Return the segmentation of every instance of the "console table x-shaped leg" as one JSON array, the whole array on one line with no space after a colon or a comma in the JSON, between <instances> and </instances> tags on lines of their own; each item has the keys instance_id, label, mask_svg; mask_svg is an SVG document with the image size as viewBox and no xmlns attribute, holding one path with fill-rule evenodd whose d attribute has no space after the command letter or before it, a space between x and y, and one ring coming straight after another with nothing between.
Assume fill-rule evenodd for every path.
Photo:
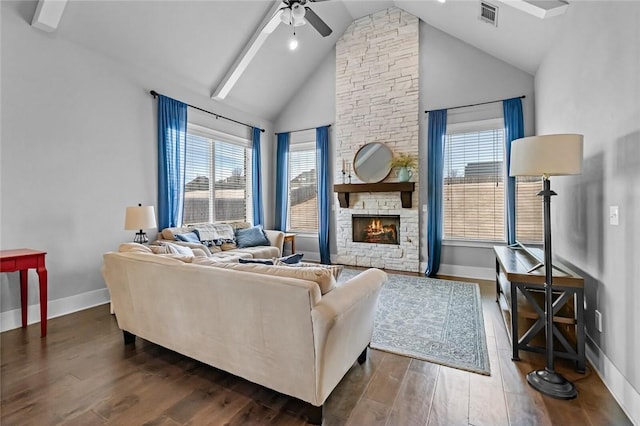
<instances>
[{"instance_id":1,"label":"console table x-shaped leg","mask_svg":"<svg viewBox=\"0 0 640 426\"><path fill-rule=\"evenodd\" d=\"M576 361L577 372L585 373L585 343L584 316L584 297L582 288L558 286L553 285L553 289L556 296L553 305L553 313L554 317L553 334L564 350L554 351L555 356ZM546 348L531 345L531 340L545 328L545 311L533 297L531 290L539 291L543 289L544 285L534 285L511 281L511 310L513 314L511 323L512 329L512 336L518 336L518 316L517 291L520 291L538 316L536 322L518 339L512 338L512 360L519 360L519 350L526 350L535 352L544 353ZM555 324L556 320L566 320L566 318L555 316L571 298L575 298L575 320L570 320L577 325L576 336L576 347L570 344Z\"/></svg>"}]
</instances>

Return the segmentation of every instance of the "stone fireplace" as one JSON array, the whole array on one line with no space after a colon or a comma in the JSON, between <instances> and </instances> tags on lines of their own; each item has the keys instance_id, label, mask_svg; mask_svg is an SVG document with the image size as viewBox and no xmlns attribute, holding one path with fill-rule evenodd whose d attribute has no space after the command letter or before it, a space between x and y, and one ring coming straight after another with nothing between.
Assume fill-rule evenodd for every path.
<instances>
[{"instance_id":1,"label":"stone fireplace","mask_svg":"<svg viewBox=\"0 0 640 426\"><path fill-rule=\"evenodd\" d=\"M337 165L352 161L360 146L372 142L383 142L395 154L404 153L419 155L419 20L407 12L393 7L355 20L336 43L336 112L335 135ZM336 231L337 263L348 265L418 272L419 267L419 173L414 173L415 190L410 207L402 207L400 192L351 192L347 206L340 207L336 196L333 203L336 207ZM383 218L391 216L397 217L396 240L392 243L371 237L365 242L352 237L363 232L352 218L363 215ZM341 166L335 168L334 183L342 182ZM397 182L393 172L383 182ZM364 183L353 175L352 184ZM383 219L382 230L387 225Z\"/></svg>"},{"instance_id":2,"label":"stone fireplace","mask_svg":"<svg viewBox=\"0 0 640 426\"><path fill-rule=\"evenodd\" d=\"M400 229L400 216L396 215L381 215L377 216L365 215L352 215L352 238L353 242L367 243L372 244L392 244L399 245L400 237L399 231Z\"/></svg>"}]
</instances>

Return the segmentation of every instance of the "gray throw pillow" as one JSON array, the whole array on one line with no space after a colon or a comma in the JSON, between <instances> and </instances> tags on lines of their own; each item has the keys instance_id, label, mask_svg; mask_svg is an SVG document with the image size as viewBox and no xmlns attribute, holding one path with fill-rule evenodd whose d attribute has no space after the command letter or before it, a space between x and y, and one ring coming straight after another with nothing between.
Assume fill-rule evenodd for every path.
<instances>
[{"instance_id":1,"label":"gray throw pillow","mask_svg":"<svg viewBox=\"0 0 640 426\"><path fill-rule=\"evenodd\" d=\"M249 228L243 229L238 229L236 233L236 243L238 248L252 247L259 246L270 246L271 244L264 231L261 225L260 225Z\"/></svg>"}]
</instances>

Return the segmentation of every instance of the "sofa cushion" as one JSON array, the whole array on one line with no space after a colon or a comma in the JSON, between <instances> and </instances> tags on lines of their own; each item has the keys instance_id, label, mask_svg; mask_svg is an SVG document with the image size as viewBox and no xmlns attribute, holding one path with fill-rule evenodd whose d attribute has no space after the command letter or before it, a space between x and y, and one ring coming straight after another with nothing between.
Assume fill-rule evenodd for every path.
<instances>
[{"instance_id":1,"label":"sofa cushion","mask_svg":"<svg viewBox=\"0 0 640 426\"><path fill-rule=\"evenodd\" d=\"M127 252L122 254L127 257L139 260L158 264L178 266L183 264L185 262L179 257L177 255L175 259L173 256L155 255L151 253L135 252Z\"/></svg>"},{"instance_id":2,"label":"sofa cushion","mask_svg":"<svg viewBox=\"0 0 640 426\"><path fill-rule=\"evenodd\" d=\"M237 247L240 248L260 246L270 246L271 244L264 231L261 225L243 229L238 229L235 234Z\"/></svg>"},{"instance_id":3,"label":"sofa cushion","mask_svg":"<svg viewBox=\"0 0 640 426\"><path fill-rule=\"evenodd\" d=\"M189 232L181 234L175 234L174 236L176 240L185 242L200 243L200 240L196 232L191 231L193 232Z\"/></svg>"},{"instance_id":4,"label":"sofa cushion","mask_svg":"<svg viewBox=\"0 0 640 426\"><path fill-rule=\"evenodd\" d=\"M258 246L256 247L248 247L235 249L231 253L235 254L238 253L242 253L249 254L249 256L254 258L271 259L280 256L280 251L277 247L269 246ZM247 257L246 255L242 257Z\"/></svg>"},{"instance_id":5,"label":"sofa cushion","mask_svg":"<svg viewBox=\"0 0 640 426\"><path fill-rule=\"evenodd\" d=\"M124 244L120 244L118 251L122 253L127 252L150 253L151 255L152 251L150 247L142 244L136 243L122 243Z\"/></svg>"},{"instance_id":6,"label":"sofa cushion","mask_svg":"<svg viewBox=\"0 0 640 426\"><path fill-rule=\"evenodd\" d=\"M260 264L235 263L221 262L210 266L213 266L228 269L285 277L301 279L314 282L318 284L321 294L325 294L332 290L336 285L336 281L331 271L325 268L298 268L287 266L275 266Z\"/></svg>"},{"instance_id":7,"label":"sofa cushion","mask_svg":"<svg viewBox=\"0 0 640 426\"><path fill-rule=\"evenodd\" d=\"M175 240L175 234L182 234L193 231L194 230L188 227L174 227L172 228L166 228L162 230L161 234L163 239L170 240Z\"/></svg>"}]
</instances>

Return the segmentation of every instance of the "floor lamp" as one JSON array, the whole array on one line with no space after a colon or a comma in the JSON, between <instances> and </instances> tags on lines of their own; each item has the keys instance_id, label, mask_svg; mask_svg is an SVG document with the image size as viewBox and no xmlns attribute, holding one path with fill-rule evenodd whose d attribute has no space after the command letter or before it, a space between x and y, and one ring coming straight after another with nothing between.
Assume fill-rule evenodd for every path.
<instances>
[{"instance_id":1,"label":"floor lamp","mask_svg":"<svg viewBox=\"0 0 640 426\"><path fill-rule=\"evenodd\" d=\"M527 375L527 381L534 388L540 392L558 399L571 399L577 397L577 391L574 384L555 371L554 364L554 341L552 277L553 273L551 241L550 206L551 196L557 195L550 187L550 176L556 176L581 174L583 150L583 136L576 134L555 134L529 137L515 140L511 143L510 176L543 176L543 189L538 195L543 197L544 215L544 258L545 280L545 326L546 348L546 368L539 370L534 370Z\"/></svg>"}]
</instances>

